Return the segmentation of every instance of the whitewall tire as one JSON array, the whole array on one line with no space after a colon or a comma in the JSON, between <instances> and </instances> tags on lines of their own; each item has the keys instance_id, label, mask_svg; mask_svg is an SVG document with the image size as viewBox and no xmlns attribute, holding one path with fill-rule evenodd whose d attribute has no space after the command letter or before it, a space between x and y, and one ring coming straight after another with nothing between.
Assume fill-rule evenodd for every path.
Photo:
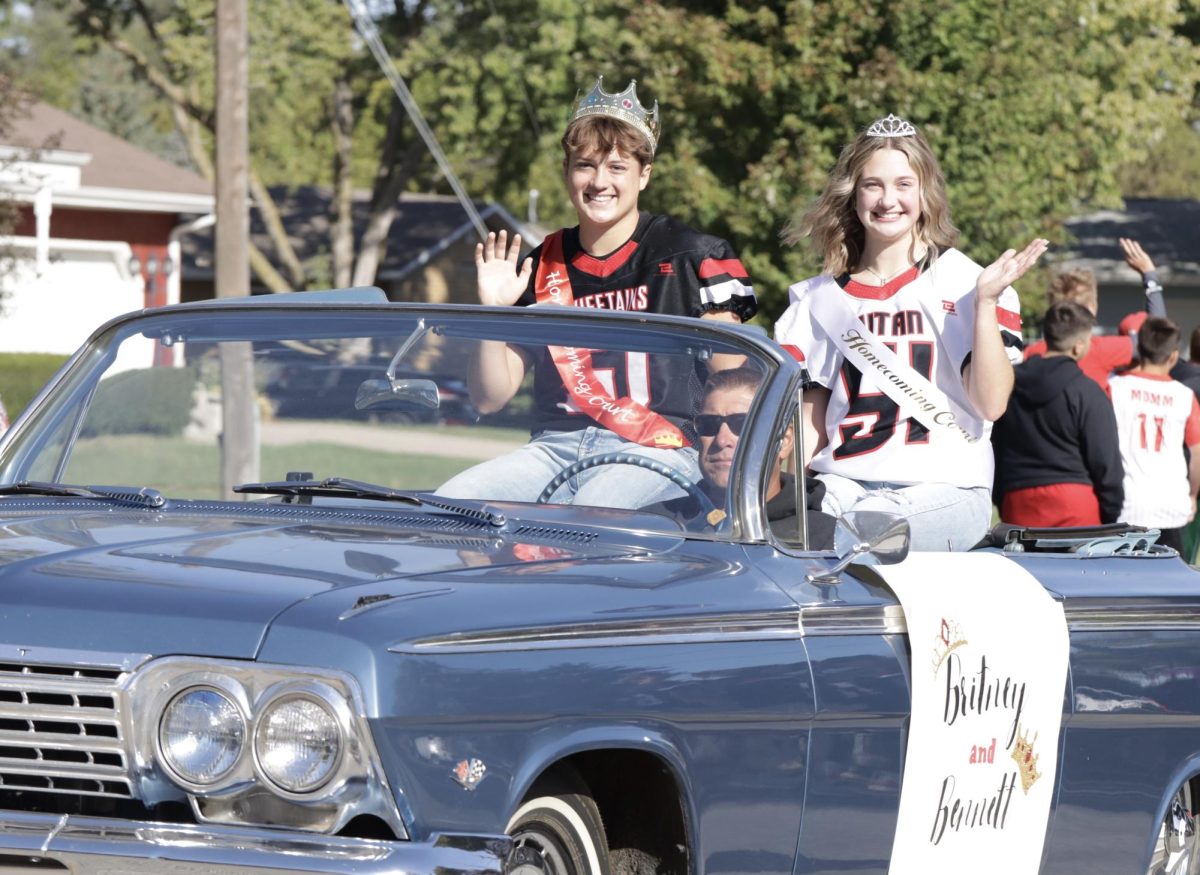
<instances>
[{"instance_id":1,"label":"whitewall tire","mask_svg":"<svg viewBox=\"0 0 1200 875\"><path fill-rule=\"evenodd\" d=\"M580 793L565 792L554 795L537 795L523 803L511 817L506 832L515 840L511 859L511 875L610 875L609 857L606 839L598 808L590 796Z\"/></svg>"}]
</instances>

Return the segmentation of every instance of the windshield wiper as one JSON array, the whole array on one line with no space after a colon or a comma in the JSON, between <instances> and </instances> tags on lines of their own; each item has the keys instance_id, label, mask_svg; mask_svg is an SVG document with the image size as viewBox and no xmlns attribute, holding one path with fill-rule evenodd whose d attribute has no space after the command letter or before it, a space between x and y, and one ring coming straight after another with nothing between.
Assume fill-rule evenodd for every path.
<instances>
[{"instance_id":1,"label":"windshield wiper","mask_svg":"<svg viewBox=\"0 0 1200 875\"><path fill-rule=\"evenodd\" d=\"M70 497L121 502L154 508L162 507L167 502L162 494L150 487L112 486L94 486L90 487L35 481L20 481L14 484L0 485L0 495L36 495Z\"/></svg>"},{"instance_id":2,"label":"windshield wiper","mask_svg":"<svg viewBox=\"0 0 1200 875\"><path fill-rule=\"evenodd\" d=\"M383 486L339 477L331 477L320 480L304 479L239 484L233 487L234 493L261 494L273 494L289 496L318 496L371 498L383 500L392 500L417 505L422 501L409 493Z\"/></svg>"},{"instance_id":3,"label":"windshield wiper","mask_svg":"<svg viewBox=\"0 0 1200 875\"><path fill-rule=\"evenodd\" d=\"M506 525L507 519L504 515L455 501L406 490L400 490L376 484L339 477L332 477L319 480L291 480L241 484L232 488L235 493L270 494L299 497L304 496L346 497L400 502L417 506L426 506L448 511L458 516L487 523L498 529Z\"/></svg>"}]
</instances>

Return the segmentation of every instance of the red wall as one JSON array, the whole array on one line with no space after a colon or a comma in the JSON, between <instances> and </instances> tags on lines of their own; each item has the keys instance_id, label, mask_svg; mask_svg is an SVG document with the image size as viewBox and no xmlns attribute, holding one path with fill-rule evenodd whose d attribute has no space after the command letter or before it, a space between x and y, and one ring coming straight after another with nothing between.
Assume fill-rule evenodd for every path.
<instances>
[{"instance_id":1,"label":"red wall","mask_svg":"<svg viewBox=\"0 0 1200 875\"><path fill-rule=\"evenodd\" d=\"M180 221L176 213L138 213L109 210L90 210L54 207L51 212L50 223L50 236L59 238L110 241L125 241L131 244L157 244L166 247L170 230ZM22 206L21 215L14 233L19 236L36 236L36 229L32 209Z\"/></svg>"},{"instance_id":2,"label":"red wall","mask_svg":"<svg viewBox=\"0 0 1200 875\"><path fill-rule=\"evenodd\" d=\"M50 234L51 238L127 242L140 263L145 292L144 302L145 307L157 307L167 304L167 275L164 270L170 231L180 222L176 213L141 213L112 210L92 210L54 207L50 219ZM14 235L36 237L36 224L31 206L22 206ZM159 266L152 276L148 269L152 255ZM158 349L155 356L156 362L165 356L162 350Z\"/></svg>"}]
</instances>

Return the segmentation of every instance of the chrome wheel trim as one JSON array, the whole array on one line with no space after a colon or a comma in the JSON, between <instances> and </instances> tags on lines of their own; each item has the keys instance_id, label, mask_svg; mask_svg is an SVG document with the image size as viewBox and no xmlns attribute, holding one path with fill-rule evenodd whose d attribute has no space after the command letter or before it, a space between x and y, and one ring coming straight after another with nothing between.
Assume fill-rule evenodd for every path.
<instances>
[{"instance_id":1,"label":"chrome wheel trim","mask_svg":"<svg viewBox=\"0 0 1200 875\"><path fill-rule=\"evenodd\" d=\"M599 813L590 797L569 794L564 796L548 795L528 799L514 814L505 830L513 840L514 849L510 857L510 865L521 868L518 875L608 875L607 852ZM594 829L588 826L589 821L595 824Z\"/></svg>"},{"instance_id":2,"label":"chrome wheel trim","mask_svg":"<svg viewBox=\"0 0 1200 875\"><path fill-rule=\"evenodd\" d=\"M531 873L537 872L546 875L577 875L564 848L557 839L546 831L536 829L522 829L512 836L514 844L514 860L521 871Z\"/></svg>"},{"instance_id":3,"label":"chrome wheel trim","mask_svg":"<svg viewBox=\"0 0 1200 875\"><path fill-rule=\"evenodd\" d=\"M1185 783L1175 794L1160 825L1147 875L1194 875L1200 871L1200 836L1193 810L1190 783Z\"/></svg>"}]
</instances>

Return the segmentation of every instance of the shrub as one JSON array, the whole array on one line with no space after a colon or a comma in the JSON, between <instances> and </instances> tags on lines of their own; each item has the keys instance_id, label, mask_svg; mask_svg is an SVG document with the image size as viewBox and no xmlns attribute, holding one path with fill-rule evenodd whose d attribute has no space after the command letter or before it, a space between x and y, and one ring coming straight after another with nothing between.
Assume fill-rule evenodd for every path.
<instances>
[{"instance_id":1,"label":"shrub","mask_svg":"<svg viewBox=\"0 0 1200 875\"><path fill-rule=\"evenodd\" d=\"M70 356L44 353L0 353L0 394L10 418L14 421L45 384L67 360Z\"/></svg>"},{"instance_id":2,"label":"shrub","mask_svg":"<svg viewBox=\"0 0 1200 875\"><path fill-rule=\"evenodd\" d=\"M89 408L82 432L86 436L121 434L152 434L166 436L180 435L190 420L196 375L191 368L156 367L122 372L102 381Z\"/></svg>"}]
</instances>

